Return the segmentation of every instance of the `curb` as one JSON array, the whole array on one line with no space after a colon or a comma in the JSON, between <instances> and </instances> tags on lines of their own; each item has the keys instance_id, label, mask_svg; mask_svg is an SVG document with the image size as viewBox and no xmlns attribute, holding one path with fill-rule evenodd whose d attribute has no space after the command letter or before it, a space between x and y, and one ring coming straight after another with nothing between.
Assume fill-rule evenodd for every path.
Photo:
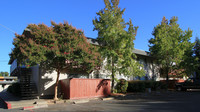
<instances>
[{"instance_id":1,"label":"curb","mask_svg":"<svg viewBox=\"0 0 200 112\"><path fill-rule=\"evenodd\" d=\"M107 98L102 98L103 101L113 100L114 98L115 97L111 97Z\"/></svg>"},{"instance_id":2,"label":"curb","mask_svg":"<svg viewBox=\"0 0 200 112\"><path fill-rule=\"evenodd\" d=\"M75 100L70 102L74 103L73 104L86 103L90 101L88 100Z\"/></svg>"},{"instance_id":3,"label":"curb","mask_svg":"<svg viewBox=\"0 0 200 112\"><path fill-rule=\"evenodd\" d=\"M69 100L60 100L56 101L52 100L53 101L48 101L47 104L60 104L64 103L68 104L72 104L73 102Z\"/></svg>"},{"instance_id":4,"label":"curb","mask_svg":"<svg viewBox=\"0 0 200 112\"><path fill-rule=\"evenodd\" d=\"M11 103L4 101L6 105L7 109L12 109Z\"/></svg>"},{"instance_id":5,"label":"curb","mask_svg":"<svg viewBox=\"0 0 200 112\"><path fill-rule=\"evenodd\" d=\"M46 105L41 105L31 106L23 107L22 110L28 110L41 108L47 108L48 107L47 103Z\"/></svg>"},{"instance_id":6,"label":"curb","mask_svg":"<svg viewBox=\"0 0 200 112\"><path fill-rule=\"evenodd\" d=\"M22 107L24 106L18 107L15 108L22 108L22 110L26 110L40 108L44 108L49 106L46 104L31 104L33 105ZM6 101L2 98L0 97L1 102L2 101L5 108L6 109L12 109L15 107L12 107L16 105L12 105L12 103Z\"/></svg>"},{"instance_id":7,"label":"curb","mask_svg":"<svg viewBox=\"0 0 200 112\"><path fill-rule=\"evenodd\" d=\"M27 110L32 109L36 106L26 106L28 107L23 107L22 111L23 110Z\"/></svg>"},{"instance_id":8,"label":"curb","mask_svg":"<svg viewBox=\"0 0 200 112\"><path fill-rule=\"evenodd\" d=\"M12 109L11 104L12 103L7 102L2 98L0 96L0 100L3 101L4 105L6 108L7 109Z\"/></svg>"}]
</instances>

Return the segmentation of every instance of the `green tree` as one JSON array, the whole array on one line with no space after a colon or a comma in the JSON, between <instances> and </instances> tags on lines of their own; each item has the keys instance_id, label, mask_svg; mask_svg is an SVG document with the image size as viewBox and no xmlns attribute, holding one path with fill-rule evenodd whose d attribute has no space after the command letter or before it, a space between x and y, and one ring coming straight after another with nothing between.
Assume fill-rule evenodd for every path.
<instances>
[{"instance_id":1,"label":"green tree","mask_svg":"<svg viewBox=\"0 0 200 112\"><path fill-rule=\"evenodd\" d=\"M116 73L125 75L126 76L131 76L129 75L136 76L143 76L145 72L141 69L141 65L135 61L136 57L137 56L133 53L134 45L133 40L134 42L135 38L138 27L134 27L130 19L130 21L126 23L122 17L123 13L124 13L125 9L121 10L118 6L119 2L119 0L104 0L105 5L104 9L97 12L97 16L93 21L94 26L94 30L98 30L98 40L101 44L101 46L99 50L101 54L102 57L107 60L106 65L107 70L111 71L112 84L111 89L113 93L114 83L114 81Z\"/></svg>"},{"instance_id":2,"label":"green tree","mask_svg":"<svg viewBox=\"0 0 200 112\"><path fill-rule=\"evenodd\" d=\"M0 72L0 76L9 76L9 73L7 72Z\"/></svg>"},{"instance_id":3,"label":"green tree","mask_svg":"<svg viewBox=\"0 0 200 112\"><path fill-rule=\"evenodd\" d=\"M196 77L199 78L200 78L200 40L197 36L196 38L194 48L194 56L196 60L195 62L199 64L195 64L197 65L196 68Z\"/></svg>"},{"instance_id":4,"label":"green tree","mask_svg":"<svg viewBox=\"0 0 200 112\"><path fill-rule=\"evenodd\" d=\"M183 31L179 26L179 24L177 24L178 18L176 17L172 17L169 22L164 16L163 18L160 25L159 23L154 29L152 34L154 37L149 40L149 50L153 56L157 58L159 63L160 63L165 72L167 81L168 81L169 76L168 75L171 71L178 68L181 62L183 62L183 60L187 50L191 48L191 44L190 39L192 36L192 32L189 28L187 31Z\"/></svg>"},{"instance_id":5,"label":"green tree","mask_svg":"<svg viewBox=\"0 0 200 112\"><path fill-rule=\"evenodd\" d=\"M49 27L44 24L38 24L40 25L32 24L28 25L28 32L24 32L21 36L16 34L16 38L14 40L13 44L15 47L10 55L12 60L13 59L17 59L18 62L29 67L38 64L42 67L49 71L55 70L57 73L57 77L55 87L55 95L54 99L57 100L57 90L60 73L62 69L66 69L69 71L85 72L89 73L90 72L94 69L98 67L99 59L100 55L97 51L96 47L87 42L87 39L82 31L77 29L70 25L66 22L58 24L51 22L52 26Z\"/></svg>"}]
</instances>

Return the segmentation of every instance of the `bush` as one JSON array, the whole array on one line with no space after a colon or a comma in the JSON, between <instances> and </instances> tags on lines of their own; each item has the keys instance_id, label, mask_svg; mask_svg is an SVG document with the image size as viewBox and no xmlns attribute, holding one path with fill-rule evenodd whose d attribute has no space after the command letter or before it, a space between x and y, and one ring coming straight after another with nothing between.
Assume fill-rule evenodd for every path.
<instances>
[{"instance_id":1,"label":"bush","mask_svg":"<svg viewBox=\"0 0 200 112\"><path fill-rule=\"evenodd\" d=\"M153 81L143 81L145 84L145 88L152 88L153 84Z\"/></svg>"},{"instance_id":2,"label":"bush","mask_svg":"<svg viewBox=\"0 0 200 112\"><path fill-rule=\"evenodd\" d=\"M151 88L151 90L155 91L161 89L167 89L167 85L165 83L158 81L129 81L128 83L128 87L127 91L130 92L144 92L146 88Z\"/></svg>"},{"instance_id":3,"label":"bush","mask_svg":"<svg viewBox=\"0 0 200 112\"><path fill-rule=\"evenodd\" d=\"M161 83L157 81L154 81L152 87L150 88L154 91L161 89Z\"/></svg>"},{"instance_id":4,"label":"bush","mask_svg":"<svg viewBox=\"0 0 200 112\"><path fill-rule=\"evenodd\" d=\"M13 95L20 96L21 94L21 93L20 89L21 91L20 87L20 83L14 83L8 87L7 91L13 94Z\"/></svg>"},{"instance_id":5,"label":"bush","mask_svg":"<svg viewBox=\"0 0 200 112\"><path fill-rule=\"evenodd\" d=\"M120 79L116 86L116 90L118 90L115 92L120 93L126 93L127 91L128 86L128 82L124 79Z\"/></svg>"},{"instance_id":6,"label":"bush","mask_svg":"<svg viewBox=\"0 0 200 112\"><path fill-rule=\"evenodd\" d=\"M144 92L145 90L145 83L141 81L129 81L128 83L128 87L127 91L130 92Z\"/></svg>"},{"instance_id":7,"label":"bush","mask_svg":"<svg viewBox=\"0 0 200 112\"><path fill-rule=\"evenodd\" d=\"M161 89L166 89L164 90L168 89L168 87L166 83L160 82L161 84Z\"/></svg>"}]
</instances>

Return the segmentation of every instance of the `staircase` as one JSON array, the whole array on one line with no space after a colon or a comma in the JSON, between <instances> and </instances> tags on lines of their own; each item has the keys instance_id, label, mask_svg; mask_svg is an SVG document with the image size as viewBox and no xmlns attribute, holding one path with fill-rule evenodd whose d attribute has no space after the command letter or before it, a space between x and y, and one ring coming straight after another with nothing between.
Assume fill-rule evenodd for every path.
<instances>
[{"instance_id":1,"label":"staircase","mask_svg":"<svg viewBox=\"0 0 200 112\"><path fill-rule=\"evenodd\" d=\"M31 69L27 68L20 68L20 81L21 95L22 99L36 99L37 97L37 89L35 84L31 78Z\"/></svg>"}]
</instances>

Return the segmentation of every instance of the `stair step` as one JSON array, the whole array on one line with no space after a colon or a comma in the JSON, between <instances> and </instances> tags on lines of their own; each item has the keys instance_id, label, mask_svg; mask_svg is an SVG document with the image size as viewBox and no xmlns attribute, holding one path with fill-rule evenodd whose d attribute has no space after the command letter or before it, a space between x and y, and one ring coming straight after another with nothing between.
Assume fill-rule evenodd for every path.
<instances>
[{"instance_id":1,"label":"stair step","mask_svg":"<svg viewBox=\"0 0 200 112\"><path fill-rule=\"evenodd\" d=\"M36 96L38 94L36 93L22 93L21 96Z\"/></svg>"},{"instance_id":2,"label":"stair step","mask_svg":"<svg viewBox=\"0 0 200 112\"><path fill-rule=\"evenodd\" d=\"M30 84L22 84L24 85L19 85L21 86L34 87L36 86L33 84L28 85Z\"/></svg>"},{"instance_id":3,"label":"stair step","mask_svg":"<svg viewBox=\"0 0 200 112\"><path fill-rule=\"evenodd\" d=\"M34 90L26 90L28 91L25 90L20 92L32 93L35 92L33 93L38 93Z\"/></svg>"},{"instance_id":4,"label":"stair step","mask_svg":"<svg viewBox=\"0 0 200 112\"><path fill-rule=\"evenodd\" d=\"M21 88L22 90L21 91L33 91L37 89L25 88ZM23 89L24 89L25 90L23 90Z\"/></svg>"}]
</instances>

